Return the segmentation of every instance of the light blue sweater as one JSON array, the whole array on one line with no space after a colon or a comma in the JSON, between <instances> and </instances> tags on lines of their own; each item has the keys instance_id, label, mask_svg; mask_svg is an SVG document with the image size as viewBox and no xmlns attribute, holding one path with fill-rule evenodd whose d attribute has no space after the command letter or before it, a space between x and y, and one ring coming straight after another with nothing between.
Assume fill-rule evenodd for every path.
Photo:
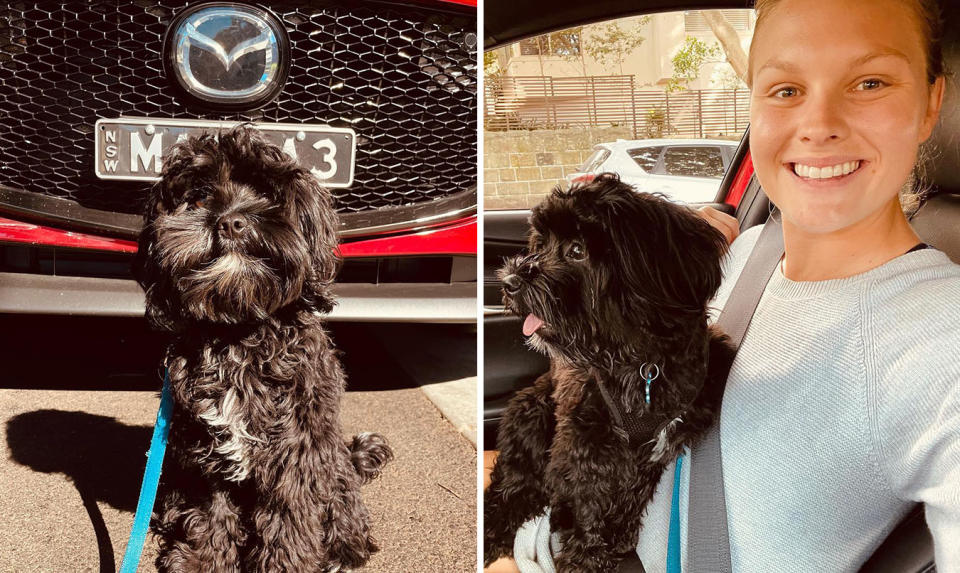
<instances>
[{"instance_id":1,"label":"light blue sweater","mask_svg":"<svg viewBox=\"0 0 960 573\"><path fill-rule=\"evenodd\" d=\"M856 571L916 501L925 503L925 517L934 537L936 565L941 573L960 572L960 267L934 248L903 255L867 272L843 279L794 283L777 270L766 288L730 373L721 413L722 456L733 571L738 572ZM648 573L664 572L674 464L666 470L644 520L637 551ZM522 573L553 572L548 521L543 517L527 522L516 536L515 555ZM760 226L744 232L733 244L724 265L724 281L715 299L713 319L719 314L759 234ZM682 562L686 566L688 472L698 470L687 459L682 468L680 499Z\"/></svg>"}]
</instances>

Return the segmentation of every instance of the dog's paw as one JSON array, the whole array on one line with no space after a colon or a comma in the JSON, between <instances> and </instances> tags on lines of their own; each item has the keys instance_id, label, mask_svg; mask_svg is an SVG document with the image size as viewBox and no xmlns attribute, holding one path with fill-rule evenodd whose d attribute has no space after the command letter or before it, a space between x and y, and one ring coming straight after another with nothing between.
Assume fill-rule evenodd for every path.
<instances>
[{"instance_id":1,"label":"dog's paw","mask_svg":"<svg viewBox=\"0 0 960 573\"><path fill-rule=\"evenodd\" d=\"M376 433L364 432L355 436L350 445L351 461L363 483L367 483L379 477L383 466L394 458L394 454L382 435Z\"/></svg>"},{"instance_id":2,"label":"dog's paw","mask_svg":"<svg viewBox=\"0 0 960 573\"><path fill-rule=\"evenodd\" d=\"M671 438L675 435L676 427L683 421L679 416L666 425L655 439L655 443L651 455L651 461L659 462L671 459L674 455L675 446L672 442Z\"/></svg>"}]
</instances>

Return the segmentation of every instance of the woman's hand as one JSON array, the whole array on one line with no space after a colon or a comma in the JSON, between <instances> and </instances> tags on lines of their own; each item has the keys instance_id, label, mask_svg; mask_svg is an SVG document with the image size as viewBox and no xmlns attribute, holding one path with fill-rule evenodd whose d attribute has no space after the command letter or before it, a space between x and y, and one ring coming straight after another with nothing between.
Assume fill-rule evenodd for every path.
<instances>
[{"instance_id":1,"label":"woman's hand","mask_svg":"<svg viewBox=\"0 0 960 573\"><path fill-rule=\"evenodd\" d=\"M497 450L485 450L483 453L483 489L486 490L491 481L491 475L495 462L496 458L499 453Z\"/></svg>"},{"instance_id":2,"label":"woman's hand","mask_svg":"<svg viewBox=\"0 0 960 573\"><path fill-rule=\"evenodd\" d=\"M705 206L698 209L697 213L714 227L723 233L727 240L728 244L732 243L739 234L739 223L736 218L711 207Z\"/></svg>"},{"instance_id":3,"label":"woman's hand","mask_svg":"<svg viewBox=\"0 0 960 573\"><path fill-rule=\"evenodd\" d=\"M504 557L499 559L483 570L486 573L520 573L513 559ZM483 486L485 490L490 483L490 476L497 456L499 451L484 451L483 462L484 460L483 473Z\"/></svg>"},{"instance_id":4,"label":"woman's hand","mask_svg":"<svg viewBox=\"0 0 960 573\"><path fill-rule=\"evenodd\" d=\"M502 557L483 570L486 573L520 573L518 568L514 560L506 557Z\"/></svg>"}]
</instances>

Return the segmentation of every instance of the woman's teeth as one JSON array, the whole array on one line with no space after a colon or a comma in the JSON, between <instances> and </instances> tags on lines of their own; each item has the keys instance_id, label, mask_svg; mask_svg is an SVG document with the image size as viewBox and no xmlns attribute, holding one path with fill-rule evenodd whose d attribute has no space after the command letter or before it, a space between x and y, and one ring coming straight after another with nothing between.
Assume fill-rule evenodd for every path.
<instances>
[{"instance_id":1,"label":"woman's teeth","mask_svg":"<svg viewBox=\"0 0 960 573\"><path fill-rule=\"evenodd\" d=\"M794 164L793 169L796 174L801 177L813 179L826 179L846 175L858 169L860 165L860 160L848 162L832 166L820 167L813 167L796 163Z\"/></svg>"}]
</instances>

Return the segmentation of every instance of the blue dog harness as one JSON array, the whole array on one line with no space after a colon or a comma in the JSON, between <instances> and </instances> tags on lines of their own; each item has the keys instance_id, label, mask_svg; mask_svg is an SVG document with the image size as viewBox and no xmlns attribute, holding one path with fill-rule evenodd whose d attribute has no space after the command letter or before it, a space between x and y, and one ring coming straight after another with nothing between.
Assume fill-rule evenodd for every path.
<instances>
[{"instance_id":1,"label":"blue dog harness","mask_svg":"<svg viewBox=\"0 0 960 573\"><path fill-rule=\"evenodd\" d=\"M135 573L138 567L150 519L154 505L169 433L173 404L169 372L166 370L162 391L160 405L149 450L147 454L147 461L131 533L121 565L118 573Z\"/></svg>"}]
</instances>

